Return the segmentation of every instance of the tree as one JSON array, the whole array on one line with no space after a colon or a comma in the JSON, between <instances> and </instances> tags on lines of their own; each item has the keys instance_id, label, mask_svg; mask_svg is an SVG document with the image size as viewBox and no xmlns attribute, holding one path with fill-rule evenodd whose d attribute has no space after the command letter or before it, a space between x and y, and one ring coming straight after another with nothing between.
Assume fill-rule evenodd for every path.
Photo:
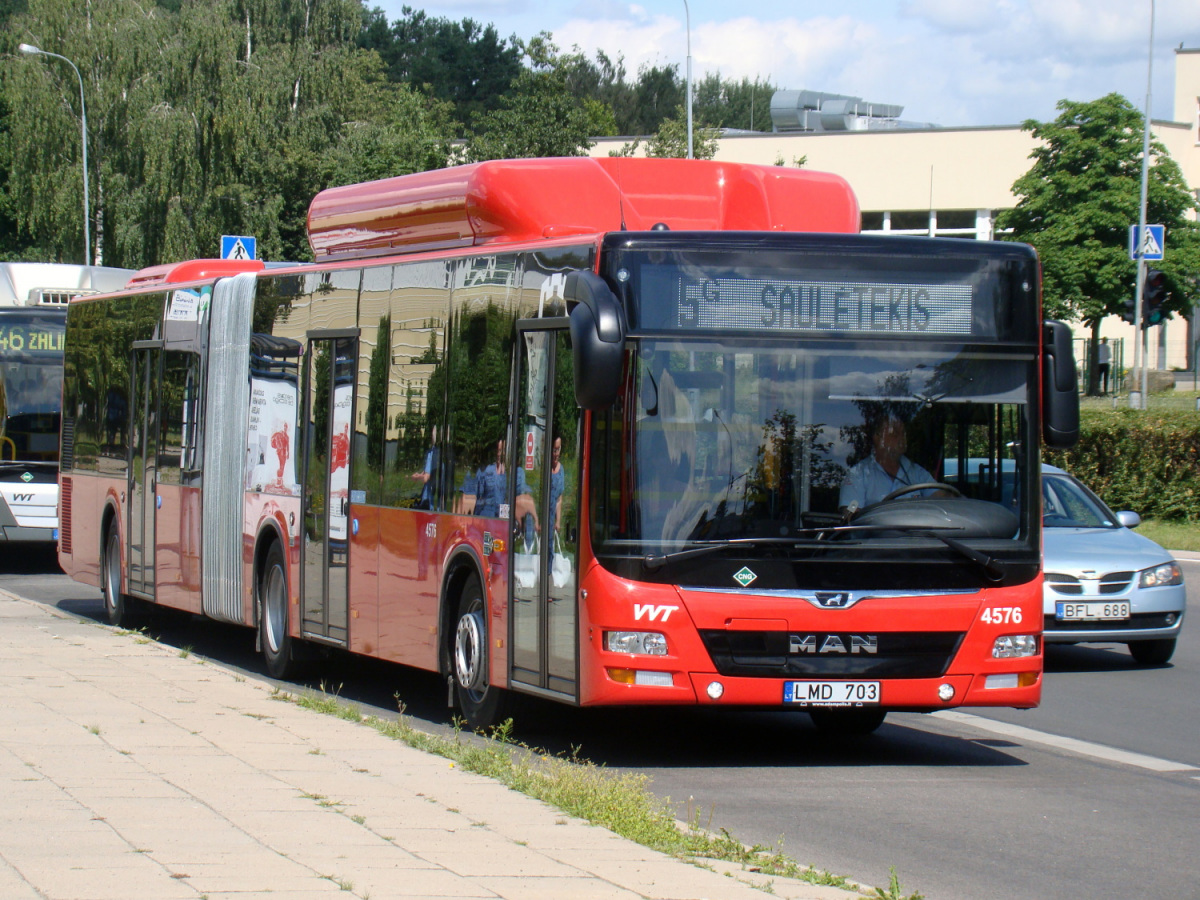
<instances>
[{"instance_id":1,"label":"tree","mask_svg":"<svg viewBox=\"0 0 1200 900\"><path fill-rule=\"evenodd\" d=\"M769 131L771 127L770 105L772 97L777 88L765 80L743 78L739 81L721 78L719 73L708 73L695 87L693 116L717 127L744 130Z\"/></svg>"},{"instance_id":2,"label":"tree","mask_svg":"<svg viewBox=\"0 0 1200 900\"><path fill-rule=\"evenodd\" d=\"M560 57L557 49L544 33L532 40L526 49L532 64L513 81L509 92L502 98L499 109L478 115L473 124L474 137L468 138L464 156L470 163L493 159L574 156L584 155L591 144L589 131L593 118L587 105L571 94L567 87L567 74L571 63L570 58Z\"/></svg>"},{"instance_id":3,"label":"tree","mask_svg":"<svg viewBox=\"0 0 1200 900\"><path fill-rule=\"evenodd\" d=\"M1121 313L1123 300L1133 294L1136 272L1128 253L1128 227L1138 221L1143 117L1124 97L1113 93L1092 102L1059 101L1060 116L1049 124L1029 120L1022 126L1042 142L1033 152L1034 166L1014 183L1013 192L1019 199L1015 207L999 214L996 227L1010 239L1030 243L1038 250L1043 269L1044 310L1048 317L1082 321L1090 327L1095 341L1103 317ZM1185 275L1200 269L1200 233L1186 213L1196 205L1177 166L1160 142L1152 141L1148 186L1147 222L1165 224L1171 249L1161 265L1174 296L1166 308L1175 312L1189 307L1192 301Z\"/></svg>"},{"instance_id":4,"label":"tree","mask_svg":"<svg viewBox=\"0 0 1200 900\"><path fill-rule=\"evenodd\" d=\"M647 140L645 155L652 158L687 158L688 134L685 108L681 106L677 111L675 117L666 119L661 124L658 131ZM719 130L702 124L693 117L692 140L692 158L709 160L714 158L718 147ZM622 146L620 150L609 152L613 156L633 156L641 142L637 140Z\"/></svg>"},{"instance_id":5,"label":"tree","mask_svg":"<svg viewBox=\"0 0 1200 900\"><path fill-rule=\"evenodd\" d=\"M359 47L376 50L384 62L389 80L395 83L406 83L436 99L452 103L456 120L466 123L485 112L496 109L511 83L522 71L522 45L515 35L502 40L493 25L484 26L468 18L458 22L443 18L429 18L425 12L405 6L389 29L383 11L377 8L365 15L363 29L358 39Z\"/></svg>"},{"instance_id":6,"label":"tree","mask_svg":"<svg viewBox=\"0 0 1200 900\"><path fill-rule=\"evenodd\" d=\"M30 0L27 14L13 17L12 29L27 41L72 59L81 69L87 98L95 260L133 268L177 259L215 255L221 234L256 234L263 258L302 260L310 258L304 224L311 197L328 184L379 177L445 165L455 128L446 108L387 80L379 55L354 45L364 23L360 0L195 0L172 9L124 0ZM0 178L0 216L12 214L18 233L3 250L12 255L27 249L43 259L79 260L81 251L78 89L69 84L70 69L25 57L4 60L0 107L18 111L0 131L0 158L8 178Z\"/></svg>"}]
</instances>

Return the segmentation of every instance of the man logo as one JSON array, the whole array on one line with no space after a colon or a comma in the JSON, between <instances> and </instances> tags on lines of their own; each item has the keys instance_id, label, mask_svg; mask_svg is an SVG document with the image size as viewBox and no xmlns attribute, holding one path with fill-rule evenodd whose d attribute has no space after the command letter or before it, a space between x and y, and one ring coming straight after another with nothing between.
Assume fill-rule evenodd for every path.
<instances>
[{"instance_id":1,"label":"man logo","mask_svg":"<svg viewBox=\"0 0 1200 900\"><path fill-rule=\"evenodd\" d=\"M844 636L835 634L821 635L802 635L791 634L789 638L789 653L794 655L805 654L878 654L878 637L874 635L857 635L853 634Z\"/></svg>"}]
</instances>

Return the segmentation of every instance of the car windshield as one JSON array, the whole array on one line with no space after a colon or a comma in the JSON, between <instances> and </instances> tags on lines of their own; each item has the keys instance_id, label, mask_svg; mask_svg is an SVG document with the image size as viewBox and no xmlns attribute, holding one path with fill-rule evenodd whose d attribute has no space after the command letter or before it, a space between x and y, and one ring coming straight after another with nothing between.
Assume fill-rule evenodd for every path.
<instances>
[{"instance_id":1,"label":"car windshield","mask_svg":"<svg viewBox=\"0 0 1200 900\"><path fill-rule=\"evenodd\" d=\"M1072 477L1060 474L1046 473L1042 477L1043 523L1044 527L1096 527L1113 528L1121 526L1114 513L1091 491Z\"/></svg>"},{"instance_id":2,"label":"car windshield","mask_svg":"<svg viewBox=\"0 0 1200 900\"><path fill-rule=\"evenodd\" d=\"M1017 487L1026 467L1017 457L1029 431L1027 385L1032 379L1032 361L968 349L887 349L864 342L818 345L645 339L634 349L630 363L634 378L614 411L598 419L593 435L593 497L597 551L626 555L668 554L709 542L735 541L768 549L772 543L811 548L870 544L912 561L914 543L944 552L928 518L888 518L887 528L863 524L862 513L897 491L899 501L930 497L983 501L1008 510L983 532L942 516L946 536L990 539L1011 545L1029 540L1029 512Z\"/></svg>"}]
</instances>

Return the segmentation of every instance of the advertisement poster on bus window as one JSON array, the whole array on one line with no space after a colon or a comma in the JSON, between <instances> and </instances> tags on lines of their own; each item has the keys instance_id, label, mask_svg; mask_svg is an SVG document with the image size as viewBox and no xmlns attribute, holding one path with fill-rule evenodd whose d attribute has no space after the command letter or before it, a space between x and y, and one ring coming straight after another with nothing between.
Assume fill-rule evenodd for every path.
<instances>
[{"instance_id":1,"label":"advertisement poster on bus window","mask_svg":"<svg viewBox=\"0 0 1200 900\"><path fill-rule=\"evenodd\" d=\"M349 382L339 382L334 387L332 432L329 469L329 535L331 540L345 541L347 537L350 432L353 391L353 384Z\"/></svg>"},{"instance_id":2,"label":"advertisement poster on bus window","mask_svg":"<svg viewBox=\"0 0 1200 900\"><path fill-rule=\"evenodd\" d=\"M296 446L295 435L298 394L296 385L289 379L276 379L253 377L251 381L251 391L245 483L246 490L299 497L300 491L296 476Z\"/></svg>"}]
</instances>

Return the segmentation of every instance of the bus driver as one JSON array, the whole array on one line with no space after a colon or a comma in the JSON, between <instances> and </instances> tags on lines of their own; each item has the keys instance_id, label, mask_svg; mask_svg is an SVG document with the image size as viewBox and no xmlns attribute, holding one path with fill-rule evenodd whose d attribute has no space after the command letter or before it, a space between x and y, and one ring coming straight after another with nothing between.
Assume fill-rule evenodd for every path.
<instances>
[{"instance_id":1,"label":"bus driver","mask_svg":"<svg viewBox=\"0 0 1200 900\"><path fill-rule=\"evenodd\" d=\"M911 485L937 482L925 468L906 457L907 441L904 423L894 416L886 416L876 422L872 435L872 453L851 468L840 489L839 506L843 513L853 513L879 501L892 492ZM928 496L938 492L931 490L912 492L911 496Z\"/></svg>"}]
</instances>

